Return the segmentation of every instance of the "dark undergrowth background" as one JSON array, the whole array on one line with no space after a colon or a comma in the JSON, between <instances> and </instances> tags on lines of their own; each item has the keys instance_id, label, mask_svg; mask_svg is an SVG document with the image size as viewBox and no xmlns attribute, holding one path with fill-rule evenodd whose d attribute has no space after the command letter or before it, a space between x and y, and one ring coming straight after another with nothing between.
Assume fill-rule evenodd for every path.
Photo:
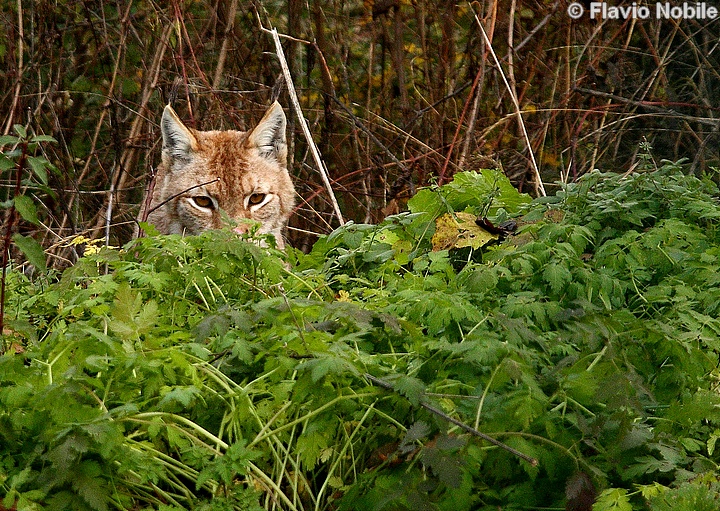
<instances>
[{"instance_id":1,"label":"dark undergrowth background","mask_svg":"<svg viewBox=\"0 0 720 511\"><path fill-rule=\"evenodd\" d=\"M59 142L35 148L56 167L46 184L24 179L21 190L38 204L38 225L21 221L15 228L41 242L51 266L62 267L77 260L76 246L67 244L71 236L104 237L114 246L129 240L143 191L159 156L157 121L174 83L179 84L176 108L189 125L204 129L243 128L257 120L266 107L281 70L271 36L260 28L278 28L303 113L319 146L345 219L372 223L405 208L405 201L421 185L446 182L458 171L499 166L519 189L536 196L545 190L553 194L559 181L572 181L596 167L621 173L633 169L649 146L656 160L689 158L688 172L701 173L718 164L718 122L720 87L720 20L572 20L566 13L567 1L503 0L467 3L414 0L207 1L5 0L0 7L0 134L13 134L13 125L22 124L30 135L50 135ZM307 251L318 235L328 232L339 224L284 91L280 97L290 116L291 169L301 199L288 235L293 245ZM12 199L16 184L12 169L4 170L2 200Z\"/></svg>"}]
</instances>

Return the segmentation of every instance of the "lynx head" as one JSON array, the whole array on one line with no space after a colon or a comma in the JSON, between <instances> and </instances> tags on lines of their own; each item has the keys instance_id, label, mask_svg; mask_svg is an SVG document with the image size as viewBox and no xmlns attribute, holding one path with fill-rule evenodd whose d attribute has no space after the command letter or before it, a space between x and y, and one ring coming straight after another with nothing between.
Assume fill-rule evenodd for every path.
<instances>
[{"instance_id":1,"label":"lynx head","mask_svg":"<svg viewBox=\"0 0 720 511\"><path fill-rule=\"evenodd\" d=\"M222 228L224 215L238 223L237 232L245 232L249 225L245 220L260 222L259 232L274 234L279 248L284 246L282 233L294 204L295 191L287 169L286 118L280 105L275 102L256 126L248 132L233 131L198 131L185 126L171 107L166 106L161 119L161 129L163 141L162 163L158 168L157 182L149 208L148 222L154 224L161 233L197 234L205 230Z\"/></svg>"}]
</instances>

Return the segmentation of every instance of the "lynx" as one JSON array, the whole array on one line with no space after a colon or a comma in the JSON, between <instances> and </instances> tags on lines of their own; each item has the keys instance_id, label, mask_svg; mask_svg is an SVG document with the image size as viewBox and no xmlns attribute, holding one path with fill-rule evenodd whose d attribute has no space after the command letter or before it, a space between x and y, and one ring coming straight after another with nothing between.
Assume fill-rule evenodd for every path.
<instances>
[{"instance_id":1,"label":"lynx","mask_svg":"<svg viewBox=\"0 0 720 511\"><path fill-rule=\"evenodd\" d=\"M223 227L225 215L238 224L235 230L239 233L245 233L249 226L247 219L259 222L258 232L274 235L278 248L285 248L282 233L294 204L295 191L287 169L286 118L281 107L276 101L267 111L259 123L251 131L199 131L186 127L169 105L165 107L161 121L162 141L162 163L158 166L155 186L151 196L142 202L149 212L147 222L154 225L161 234L198 234L203 231Z\"/></svg>"}]
</instances>

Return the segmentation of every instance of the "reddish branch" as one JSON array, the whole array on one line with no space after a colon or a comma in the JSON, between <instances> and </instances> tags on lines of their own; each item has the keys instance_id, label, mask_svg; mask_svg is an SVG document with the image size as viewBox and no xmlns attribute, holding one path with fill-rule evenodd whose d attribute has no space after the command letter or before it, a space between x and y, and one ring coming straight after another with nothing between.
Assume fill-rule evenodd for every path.
<instances>
[{"instance_id":1,"label":"reddish branch","mask_svg":"<svg viewBox=\"0 0 720 511\"><path fill-rule=\"evenodd\" d=\"M5 231L3 237L2 266L2 276L0 282L0 336L4 331L5 294L6 288L6 276L7 266L9 262L11 238L17 214L14 204L8 210L5 222ZM22 174L27 162L28 152L28 144L26 140L21 143L21 154L16 166L15 181L15 185L13 193L13 200L20 195L22 178ZM4 352L4 345L0 345L0 350Z\"/></svg>"}]
</instances>

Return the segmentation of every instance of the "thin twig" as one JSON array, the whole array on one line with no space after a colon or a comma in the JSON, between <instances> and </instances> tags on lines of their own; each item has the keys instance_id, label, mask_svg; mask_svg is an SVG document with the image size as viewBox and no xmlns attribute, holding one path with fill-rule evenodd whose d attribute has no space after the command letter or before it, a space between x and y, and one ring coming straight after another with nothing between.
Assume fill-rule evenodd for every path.
<instances>
[{"instance_id":1,"label":"thin twig","mask_svg":"<svg viewBox=\"0 0 720 511\"><path fill-rule=\"evenodd\" d=\"M221 179L217 178L191 186L172 195L166 199L149 209L147 209L152 199L152 194L154 193L155 183L155 178L158 177L154 175L146 191L146 197L143 206L145 208L138 222L146 222L149 215L158 209L174 199L194 189L218 182ZM143 236L143 230L139 229L137 238Z\"/></svg>"},{"instance_id":2,"label":"thin twig","mask_svg":"<svg viewBox=\"0 0 720 511\"><path fill-rule=\"evenodd\" d=\"M478 83L478 79L482 71L484 77L486 59L489 49L486 44L482 57L480 68L473 84L473 91L470 95L475 94L475 99L472 112L469 120L462 149L457 164L458 168L462 169L464 165L466 156L469 149L470 142L475 128L475 124L480 106L480 101L483 90L483 83ZM489 38L494 37L495 27L497 19L497 0L492 4L492 11L490 15Z\"/></svg>"},{"instance_id":3,"label":"thin twig","mask_svg":"<svg viewBox=\"0 0 720 511\"><path fill-rule=\"evenodd\" d=\"M114 179L115 171L119 171L122 172L122 169L119 169L115 166L111 175L113 178L111 178L110 187L108 191L106 215L105 216L105 246L108 247L110 246L110 232L111 228L115 194L116 190L116 180Z\"/></svg>"},{"instance_id":4,"label":"thin twig","mask_svg":"<svg viewBox=\"0 0 720 511\"><path fill-rule=\"evenodd\" d=\"M443 185L445 174L447 170L453 152L454 152L458 137L470 103L472 99L484 71L482 67L481 67L476 74L470 93L465 103L459 119L455 133L441 170L438 177L438 185ZM469 137L469 132L467 136Z\"/></svg>"},{"instance_id":5,"label":"thin twig","mask_svg":"<svg viewBox=\"0 0 720 511\"><path fill-rule=\"evenodd\" d=\"M517 450L498 440L469 426L445 413L441 410L421 400L419 403L425 409L447 421L459 427L465 431L490 443L505 450L510 453L528 462L533 466L538 466L538 460ZM392 384L366 373L364 377L373 383L385 389L397 392Z\"/></svg>"},{"instance_id":6,"label":"thin twig","mask_svg":"<svg viewBox=\"0 0 720 511\"><path fill-rule=\"evenodd\" d=\"M662 108L673 106L716 111L720 110L718 107L709 107L692 103L676 102L635 100L627 98L614 94L581 87L574 87L573 91L609 99L617 102L647 109L647 110L661 114L664 116L681 119L714 127L717 127L717 119L709 117L698 117L680 113L668 108Z\"/></svg>"},{"instance_id":7,"label":"thin twig","mask_svg":"<svg viewBox=\"0 0 720 511\"><path fill-rule=\"evenodd\" d=\"M124 169L133 169L138 156L138 146L133 144L140 136L145 125L147 108L160 74L162 61L168 46L168 41L173 25L169 24L162 32L159 43L154 55L142 92L141 102L138 110L144 115L135 117L127 137L127 142L119 160L118 172L111 175L111 187L114 182L115 191L119 194L115 202L122 203L120 192L126 189L126 182L131 174ZM93 231L95 237L100 229L105 225L108 216L106 203L104 207L105 216L101 210L98 214ZM112 193L109 189L108 194Z\"/></svg>"},{"instance_id":8,"label":"thin twig","mask_svg":"<svg viewBox=\"0 0 720 511\"><path fill-rule=\"evenodd\" d=\"M464 165L466 156L469 149L471 139L474 132L477 116L480 106L480 101L483 90L482 83L481 85L475 92L475 97L472 110L468 120L468 124L460 155L458 159L458 168L462 169Z\"/></svg>"},{"instance_id":9,"label":"thin twig","mask_svg":"<svg viewBox=\"0 0 720 511\"><path fill-rule=\"evenodd\" d=\"M17 0L18 18L18 47L17 51L18 59L18 67L17 71L15 91L9 113L4 133L8 134L13 124L14 114L17 107L21 92L22 76L24 71L23 67L24 41L22 0Z\"/></svg>"},{"instance_id":10,"label":"thin twig","mask_svg":"<svg viewBox=\"0 0 720 511\"><path fill-rule=\"evenodd\" d=\"M258 20L261 30L272 35L276 47L276 51L285 79L289 95L301 127L305 136L319 172L327 190L335 213L341 226L345 224L340 208L331 185L327 170L321 156L318 148L313 139L306 121L302 112L295 88L289 70L280 41L279 34L275 28L267 29L263 26L258 14Z\"/></svg>"},{"instance_id":11,"label":"thin twig","mask_svg":"<svg viewBox=\"0 0 720 511\"><path fill-rule=\"evenodd\" d=\"M406 166L391 152L389 148L384 145L364 124L336 97L334 95L332 98L343 110L350 118L354 125L368 136L372 142L384 151L387 155L402 171L406 171Z\"/></svg>"},{"instance_id":12,"label":"thin twig","mask_svg":"<svg viewBox=\"0 0 720 511\"><path fill-rule=\"evenodd\" d=\"M557 15L558 6L561 2L557 1L552 5L550 12L536 25L520 43L513 48L512 53L517 54L521 48L523 48L534 36L534 35L546 25L550 19Z\"/></svg>"},{"instance_id":13,"label":"thin twig","mask_svg":"<svg viewBox=\"0 0 720 511\"><path fill-rule=\"evenodd\" d=\"M0 338L4 332L5 299L7 266L9 262L10 252L10 245L17 212L14 204L7 211L5 226L5 231L3 236L2 255L2 274L0 284ZM21 153L15 168L16 172L15 177L13 200L20 196L23 171L27 164L28 152L28 143L26 139L21 142ZM4 354L4 343L0 343L0 354Z\"/></svg>"},{"instance_id":14,"label":"thin twig","mask_svg":"<svg viewBox=\"0 0 720 511\"><path fill-rule=\"evenodd\" d=\"M227 17L225 30L223 36L223 40L213 80L213 89L215 90L219 88L227 56L231 33L234 29L236 12L237 12L238 0L232 0L229 7Z\"/></svg>"},{"instance_id":15,"label":"thin twig","mask_svg":"<svg viewBox=\"0 0 720 511\"><path fill-rule=\"evenodd\" d=\"M535 175L537 190L541 196L546 196L546 193L528 134L523 120L519 103L517 98L507 79L497 56L493 48L490 40L472 5L468 1L468 5L472 11L475 19L477 23L498 69L500 75L513 102L518 120L527 148L529 154L532 167Z\"/></svg>"}]
</instances>

